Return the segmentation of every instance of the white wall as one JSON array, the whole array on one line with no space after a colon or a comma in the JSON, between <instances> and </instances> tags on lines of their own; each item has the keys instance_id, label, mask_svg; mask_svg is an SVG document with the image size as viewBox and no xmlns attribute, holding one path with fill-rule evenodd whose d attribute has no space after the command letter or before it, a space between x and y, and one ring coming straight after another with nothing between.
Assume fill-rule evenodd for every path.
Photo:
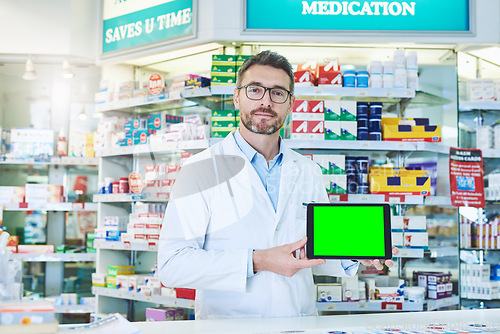
<instances>
[{"instance_id":1,"label":"white wall","mask_svg":"<svg viewBox=\"0 0 500 334\"><path fill-rule=\"evenodd\" d=\"M96 54L98 18L97 13L99 0L14 0L0 0L0 31L4 32L0 36L0 54L34 54L57 55L70 55L93 58Z\"/></svg>"}]
</instances>

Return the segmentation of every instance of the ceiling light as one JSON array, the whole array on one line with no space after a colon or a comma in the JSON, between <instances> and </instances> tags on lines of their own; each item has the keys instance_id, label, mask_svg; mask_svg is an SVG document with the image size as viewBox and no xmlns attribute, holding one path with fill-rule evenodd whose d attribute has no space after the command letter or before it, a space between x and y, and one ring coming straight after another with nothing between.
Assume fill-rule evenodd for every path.
<instances>
[{"instance_id":1,"label":"ceiling light","mask_svg":"<svg viewBox=\"0 0 500 334\"><path fill-rule=\"evenodd\" d=\"M85 107L83 107L81 111L78 115L78 119L83 121L86 120L87 120L87 116Z\"/></svg>"},{"instance_id":2,"label":"ceiling light","mask_svg":"<svg viewBox=\"0 0 500 334\"><path fill-rule=\"evenodd\" d=\"M70 64L68 60L66 59L64 59L62 69L63 67L62 73L62 77L66 79L71 79L75 76L73 72Z\"/></svg>"},{"instance_id":3,"label":"ceiling light","mask_svg":"<svg viewBox=\"0 0 500 334\"><path fill-rule=\"evenodd\" d=\"M24 74L23 75L23 79L26 80L34 80L38 78L38 74L36 72L34 68L34 65L31 59L28 59L26 63L26 69Z\"/></svg>"}]
</instances>

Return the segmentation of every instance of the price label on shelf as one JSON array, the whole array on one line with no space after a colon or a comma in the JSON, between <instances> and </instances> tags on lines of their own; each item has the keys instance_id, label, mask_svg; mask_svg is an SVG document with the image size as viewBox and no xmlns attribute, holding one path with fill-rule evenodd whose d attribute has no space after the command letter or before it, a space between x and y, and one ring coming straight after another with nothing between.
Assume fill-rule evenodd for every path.
<instances>
[{"instance_id":1,"label":"price label on shelf","mask_svg":"<svg viewBox=\"0 0 500 334\"><path fill-rule=\"evenodd\" d=\"M359 197L359 201L362 202L368 202L369 200L369 196L367 195L360 195Z\"/></svg>"},{"instance_id":2,"label":"price label on shelf","mask_svg":"<svg viewBox=\"0 0 500 334\"><path fill-rule=\"evenodd\" d=\"M393 97L394 95L394 93L392 89L385 89L385 96L388 97Z\"/></svg>"},{"instance_id":3,"label":"price label on shelf","mask_svg":"<svg viewBox=\"0 0 500 334\"><path fill-rule=\"evenodd\" d=\"M369 141L360 141L359 143L360 147L365 148L370 148L371 146L371 142Z\"/></svg>"},{"instance_id":4,"label":"price label on shelf","mask_svg":"<svg viewBox=\"0 0 500 334\"><path fill-rule=\"evenodd\" d=\"M152 301L152 297L150 296L146 296L145 299L146 301L151 302Z\"/></svg>"},{"instance_id":5,"label":"price label on shelf","mask_svg":"<svg viewBox=\"0 0 500 334\"><path fill-rule=\"evenodd\" d=\"M389 197L388 203L389 202L391 204L397 204L401 203L401 198L397 197Z\"/></svg>"},{"instance_id":6,"label":"price label on shelf","mask_svg":"<svg viewBox=\"0 0 500 334\"><path fill-rule=\"evenodd\" d=\"M358 302L358 309L367 309L368 307L368 306L367 302Z\"/></svg>"},{"instance_id":7,"label":"price label on shelf","mask_svg":"<svg viewBox=\"0 0 500 334\"><path fill-rule=\"evenodd\" d=\"M333 303L328 303L325 308L326 311L335 311L337 309L337 305Z\"/></svg>"},{"instance_id":8,"label":"price label on shelf","mask_svg":"<svg viewBox=\"0 0 500 334\"><path fill-rule=\"evenodd\" d=\"M406 149L407 147L407 143L405 142L397 142L396 147L398 149Z\"/></svg>"},{"instance_id":9,"label":"price label on shelf","mask_svg":"<svg viewBox=\"0 0 500 334\"><path fill-rule=\"evenodd\" d=\"M368 96L368 90L362 89L358 89L357 92L357 96L364 97Z\"/></svg>"},{"instance_id":10,"label":"price label on shelf","mask_svg":"<svg viewBox=\"0 0 500 334\"><path fill-rule=\"evenodd\" d=\"M83 210L85 207L85 203L78 202L74 202L73 204L72 202L72 209L75 210Z\"/></svg>"}]
</instances>

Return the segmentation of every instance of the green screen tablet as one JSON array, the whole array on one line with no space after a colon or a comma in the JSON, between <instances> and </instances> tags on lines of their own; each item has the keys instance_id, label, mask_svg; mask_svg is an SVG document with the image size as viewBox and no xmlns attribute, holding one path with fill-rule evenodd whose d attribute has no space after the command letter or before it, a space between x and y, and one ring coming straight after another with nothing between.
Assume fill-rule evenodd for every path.
<instances>
[{"instance_id":1,"label":"green screen tablet","mask_svg":"<svg viewBox=\"0 0 500 334\"><path fill-rule=\"evenodd\" d=\"M307 205L307 237L306 254L308 258L313 259L319 258L326 259L392 259L390 208L389 204L317 204L313 203Z\"/></svg>"}]
</instances>

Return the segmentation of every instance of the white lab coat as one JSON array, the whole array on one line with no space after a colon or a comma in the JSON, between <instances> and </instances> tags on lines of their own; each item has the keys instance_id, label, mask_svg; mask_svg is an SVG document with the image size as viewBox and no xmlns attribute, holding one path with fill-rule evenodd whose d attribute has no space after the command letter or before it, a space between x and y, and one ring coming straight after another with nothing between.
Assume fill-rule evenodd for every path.
<instances>
[{"instance_id":1,"label":"white lab coat","mask_svg":"<svg viewBox=\"0 0 500 334\"><path fill-rule=\"evenodd\" d=\"M266 249L300 240L306 234L306 208L303 203L328 201L320 170L317 164L284 146L278 203L276 212L260 179L252 165L238 147L231 133L223 141L188 159L181 170L166 211L160 238L158 258L159 277L165 286L195 288L196 292L195 310L197 319L240 317L280 317L306 315L316 315L315 299L316 293L311 269L303 269L290 278L264 271L247 278L247 266L252 249ZM339 260L332 260L313 269L316 274L347 276ZM224 168L235 170L235 159L241 162L242 170L225 184L219 178ZM206 161L213 161L214 169L206 168ZM234 157L226 160L219 159L221 155ZM200 168L187 168L191 164Z\"/></svg>"}]
</instances>

